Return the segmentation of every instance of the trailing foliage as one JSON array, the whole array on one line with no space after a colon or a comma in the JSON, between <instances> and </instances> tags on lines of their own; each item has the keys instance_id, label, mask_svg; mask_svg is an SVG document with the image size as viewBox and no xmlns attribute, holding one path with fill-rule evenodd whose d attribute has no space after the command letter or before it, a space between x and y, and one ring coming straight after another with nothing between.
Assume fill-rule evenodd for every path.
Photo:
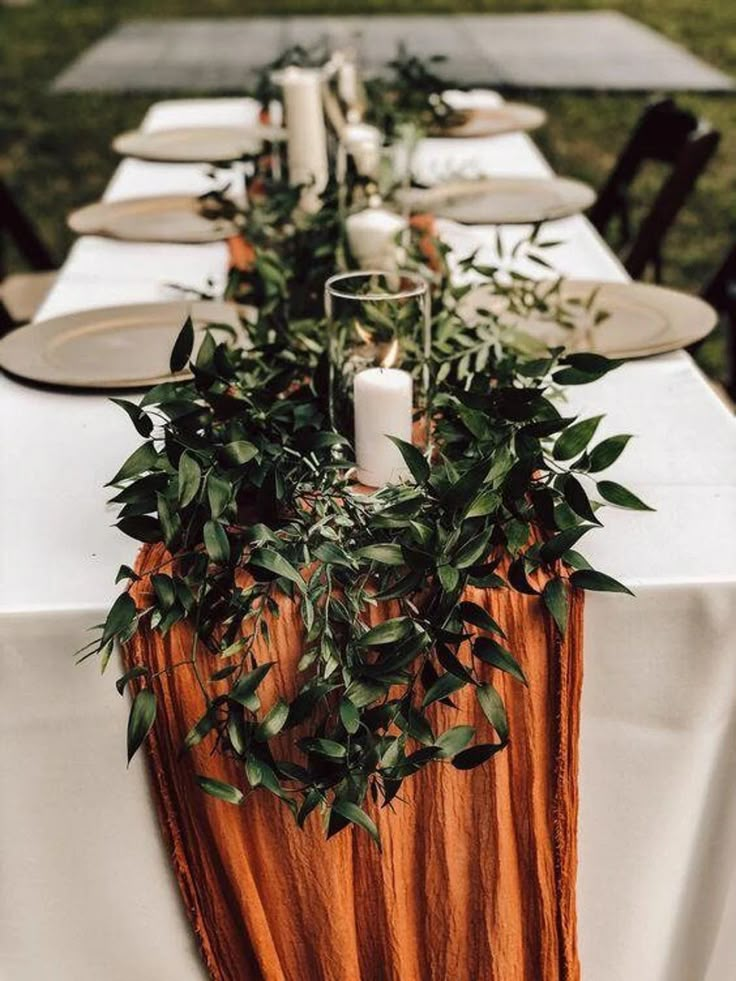
<instances>
[{"instance_id":1,"label":"trailing foliage","mask_svg":"<svg viewBox=\"0 0 736 981\"><path fill-rule=\"evenodd\" d=\"M483 764L507 746L513 727L494 682L501 671L523 686L527 681L501 625L467 595L467 587L519 591L544 604L562 634L565 630L571 588L626 592L626 587L588 564L579 551L581 539L598 529L603 506L646 508L629 490L599 476L624 450L628 434L596 439L600 417L575 418L564 412L563 386L593 381L617 366L601 356L546 350L518 330L523 317L541 314L563 324L576 315L560 298L559 282L539 284L499 267L480 266L472 255L460 264L462 286L450 282L444 246L425 231L416 232L406 260L433 282L431 358L428 366L419 359L420 344L406 346L403 366L418 376L428 368L431 447L397 442L412 480L365 494L353 486L352 428L346 412L330 423L329 332L321 313L323 279L348 260L333 187L317 216L297 212L298 190L273 185L255 196L243 221L254 252L252 264L231 273L228 296L253 307L240 344L219 343L209 331L197 347L192 323L185 324L171 354L172 372L189 366L191 379L157 385L138 403L117 399L143 441L111 479L120 530L138 542L164 544L167 555L150 574L151 599L140 609L129 593L139 577L124 565L117 578L126 584L83 658L98 654L105 669L115 641L126 643L140 630L166 634L185 622L193 633L190 657L163 670L195 672L201 694L201 712L184 742L184 751L203 743L237 761L243 774L239 787L199 774L201 790L237 806L256 790L280 797L301 826L313 810L322 811L328 836L354 823L378 840L377 828L364 807L369 798L389 805L407 779L426 766L447 765L466 770ZM298 694L263 706L260 687L280 653L270 642L274 622L285 603L295 603L303 629ZM136 664L116 682L121 695L131 682L135 692L128 727L128 758L140 747L155 722L157 678L145 664ZM462 690L471 691L496 734L493 742L477 742L473 727L461 723L438 732L435 702L449 703ZM495 303L467 317L463 305L473 282L486 282ZM546 267L545 244L538 228L522 246L528 259ZM371 617L377 603L393 603L389 619ZM295 729L299 733L285 760L282 741Z\"/></svg>"}]
</instances>

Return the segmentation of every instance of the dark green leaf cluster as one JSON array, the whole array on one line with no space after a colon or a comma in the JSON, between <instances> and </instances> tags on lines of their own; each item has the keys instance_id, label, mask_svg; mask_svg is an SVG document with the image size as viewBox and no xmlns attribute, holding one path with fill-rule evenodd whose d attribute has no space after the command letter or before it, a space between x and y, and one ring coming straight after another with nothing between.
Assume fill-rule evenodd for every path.
<instances>
[{"instance_id":1,"label":"dark green leaf cluster","mask_svg":"<svg viewBox=\"0 0 736 981\"><path fill-rule=\"evenodd\" d=\"M594 441L600 418L572 419L559 413L553 378L563 370L600 375L602 361L552 352L540 362L494 346L482 370L452 371L434 385L432 451L399 443L413 481L368 495L355 492L350 482L352 451L346 434L329 426L318 378L325 336L322 323L307 320L283 330L277 319L268 331L252 328L252 345L235 348L206 339L190 366L192 380L157 385L139 404L120 402L144 440L112 479L121 531L142 542L163 542L173 559L152 573L153 600L138 610L126 589L115 603L92 650L107 659L113 640L127 641L143 625L163 635L186 621L195 634L189 664L201 682L202 712L184 742L187 749L204 741L243 764L243 787L226 786L204 775L198 780L205 791L237 805L255 788L277 795L293 810L300 825L316 807L324 813L328 835L354 822L377 835L363 807L369 796L388 805L408 778L424 766L450 764L465 770L484 762L507 745L511 725L494 681L499 671L524 684L524 666L517 662L502 629L485 607L467 599L466 586L513 590L539 597L564 632L570 588L624 590L624 586L590 568L577 550L579 540L600 524L598 513L605 502L624 507L645 507L631 492L597 475L624 450L626 435ZM269 643L274 622L284 602L297 603L304 631L298 695L263 708L258 689L280 651ZM133 679L138 690L129 721L128 752L131 757L154 724L156 679L140 664L118 681L120 691ZM472 691L497 738L477 744L473 728L461 723L439 732L434 704L454 705L460 690ZM171 356L177 368L192 358L193 335L187 323ZM391 601L394 615L377 623L370 614L376 603ZM119 576L132 586L136 573L124 566ZM296 745L285 751L285 739L298 728Z\"/></svg>"},{"instance_id":2,"label":"dark green leaf cluster","mask_svg":"<svg viewBox=\"0 0 736 981\"><path fill-rule=\"evenodd\" d=\"M469 599L468 587L519 592L544 605L562 634L566 628L571 588L627 592L615 579L591 568L577 549L581 539L599 527L601 507L647 508L631 491L599 475L619 457L630 436L596 437L601 417L575 418L564 412L562 387L596 380L617 365L593 354L568 355L533 344L506 321L541 313L561 322L573 314L560 298L559 284L540 284L468 257L460 271L489 284L495 304L471 319L462 314L468 287L451 284L442 243L434 243L437 261L430 270L418 239L409 260L434 282L430 363L408 337L403 367L426 374L431 446L399 444L412 480L368 495L353 487L350 413L332 413L330 334L321 317L323 282L339 263L343 237L334 188L329 188L317 216L297 212L298 190L277 185L251 206L244 221L256 254L253 269L232 276L229 295L257 308L238 344L220 343L208 332L198 347L192 323L186 322L171 354L171 370L188 378L157 385L138 403L117 399L143 441L111 479L120 530L139 542L164 544L168 554L150 574L151 599L137 608L129 592L139 576L125 565L117 578L127 584L83 657L99 654L104 671L115 640L126 644L141 628L163 635L185 623L193 634L190 655L165 671L194 670L201 696L201 712L184 741L186 751L201 744L236 761L243 777L239 787L200 774L198 784L211 795L238 806L254 791L274 794L292 810L300 826L319 809L329 836L354 823L378 839L365 802L392 804L405 780L426 766L451 765L462 770L481 765L508 746L512 725L497 686L502 675L526 685L525 674L502 627L485 606ZM296 604L303 632L296 697L263 700L261 685L281 655L273 628L285 604ZM137 664L117 681L121 695L130 682L136 691L127 728L129 760L155 724L157 679L145 664ZM462 721L461 705L473 697L490 726L480 734ZM527 258L554 246L535 231L524 244ZM458 710L457 724L443 729L437 703Z\"/></svg>"}]
</instances>

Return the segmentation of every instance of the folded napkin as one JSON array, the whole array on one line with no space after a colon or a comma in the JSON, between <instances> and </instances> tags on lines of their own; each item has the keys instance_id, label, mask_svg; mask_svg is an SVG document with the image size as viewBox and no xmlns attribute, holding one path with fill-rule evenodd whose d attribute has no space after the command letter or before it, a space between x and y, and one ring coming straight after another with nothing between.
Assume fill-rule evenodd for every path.
<instances>
[{"instance_id":1,"label":"folded napkin","mask_svg":"<svg viewBox=\"0 0 736 981\"><path fill-rule=\"evenodd\" d=\"M488 89L474 89L467 91L452 89L443 91L442 98L453 110L481 109L489 109L498 108L504 101L498 92Z\"/></svg>"}]
</instances>

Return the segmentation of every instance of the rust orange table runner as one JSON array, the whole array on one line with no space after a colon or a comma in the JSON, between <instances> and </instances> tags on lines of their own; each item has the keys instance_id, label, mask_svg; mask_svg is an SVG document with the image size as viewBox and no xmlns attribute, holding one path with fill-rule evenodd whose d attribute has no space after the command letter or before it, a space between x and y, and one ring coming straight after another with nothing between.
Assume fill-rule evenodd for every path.
<instances>
[{"instance_id":1,"label":"rust orange table runner","mask_svg":"<svg viewBox=\"0 0 736 981\"><path fill-rule=\"evenodd\" d=\"M179 669L154 680L160 711L148 745L154 797L187 911L211 978L220 981L579 981L575 907L578 742L582 672L582 594L573 593L567 637L561 641L540 599L511 591L471 589L467 597L482 605L507 631L510 645L529 679L528 689L486 666L506 705L511 725L511 745L485 765L465 772L444 764L429 765L405 783L392 808L371 808L382 837L382 854L364 831L351 826L326 842L316 813L301 832L286 807L265 791L254 791L239 808L201 793L193 778L199 772L244 787L245 777L235 761L213 754L205 742L182 757L183 738L201 713L202 696L192 671ZM258 657L277 661L259 690L265 710L281 695L289 699L296 695L302 631L298 608L282 596L280 615L270 623L270 645L260 642ZM125 652L130 664L146 664L154 673L191 656L192 636L189 625L179 624L164 638L143 630ZM471 691L455 694L456 709L435 703L437 727L466 723L476 726L479 742L496 740ZM166 559L160 544L142 549L134 595L140 605L151 586L144 573ZM295 759L296 729L280 735L279 757ZM371 611L373 622L395 614L389 603Z\"/></svg>"}]
</instances>

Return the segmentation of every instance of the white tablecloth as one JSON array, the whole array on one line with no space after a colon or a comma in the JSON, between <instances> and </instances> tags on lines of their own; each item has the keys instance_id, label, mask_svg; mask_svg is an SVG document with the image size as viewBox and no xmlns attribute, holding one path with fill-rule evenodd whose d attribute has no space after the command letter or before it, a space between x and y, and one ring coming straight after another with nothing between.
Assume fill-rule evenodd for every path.
<instances>
[{"instance_id":1,"label":"white tablecloth","mask_svg":"<svg viewBox=\"0 0 736 981\"><path fill-rule=\"evenodd\" d=\"M686 354L678 353L627 365L597 383L571 392L571 411L607 412L602 431L636 433L615 474L658 509L654 515L607 510L605 528L586 537L585 552L596 566L630 583L638 597L588 594L582 744L579 906L584 981L729 981L736 976L736 436L734 423ZM119 564L133 559L136 545L113 529L102 486L138 439L123 413L99 396L43 392L1 377L0 384L2 443L0 499L0 971L2 981L196 980L203 976L149 802L143 757L124 770L126 707L111 685L115 666L101 679L93 663L74 668L71 652L85 640L85 629L100 620L114 595L113 578ZM225 246L149 245L84 238L75 244L40 317L97 305L168 298L170 282L203 289L208 279L222 285ZM528 137L513 135L491 140L425 141L419 165L439 173L464 167L494 174L544 175L550 170ZM550 255L561 272L581 277L626 278L620 266L583 217L550 225L550 235L565 242ZM117 169L107 199L165 191L201 190L208 186L207 168L124 161ZM251 118L255 106L243 99L160 102L145 117L148 129ZM444 231L461 251L479 244L493 254L490 229L462 230L445 223ZM505 229L509 244L522 232Z\"/></svg>"}]
</instances>

